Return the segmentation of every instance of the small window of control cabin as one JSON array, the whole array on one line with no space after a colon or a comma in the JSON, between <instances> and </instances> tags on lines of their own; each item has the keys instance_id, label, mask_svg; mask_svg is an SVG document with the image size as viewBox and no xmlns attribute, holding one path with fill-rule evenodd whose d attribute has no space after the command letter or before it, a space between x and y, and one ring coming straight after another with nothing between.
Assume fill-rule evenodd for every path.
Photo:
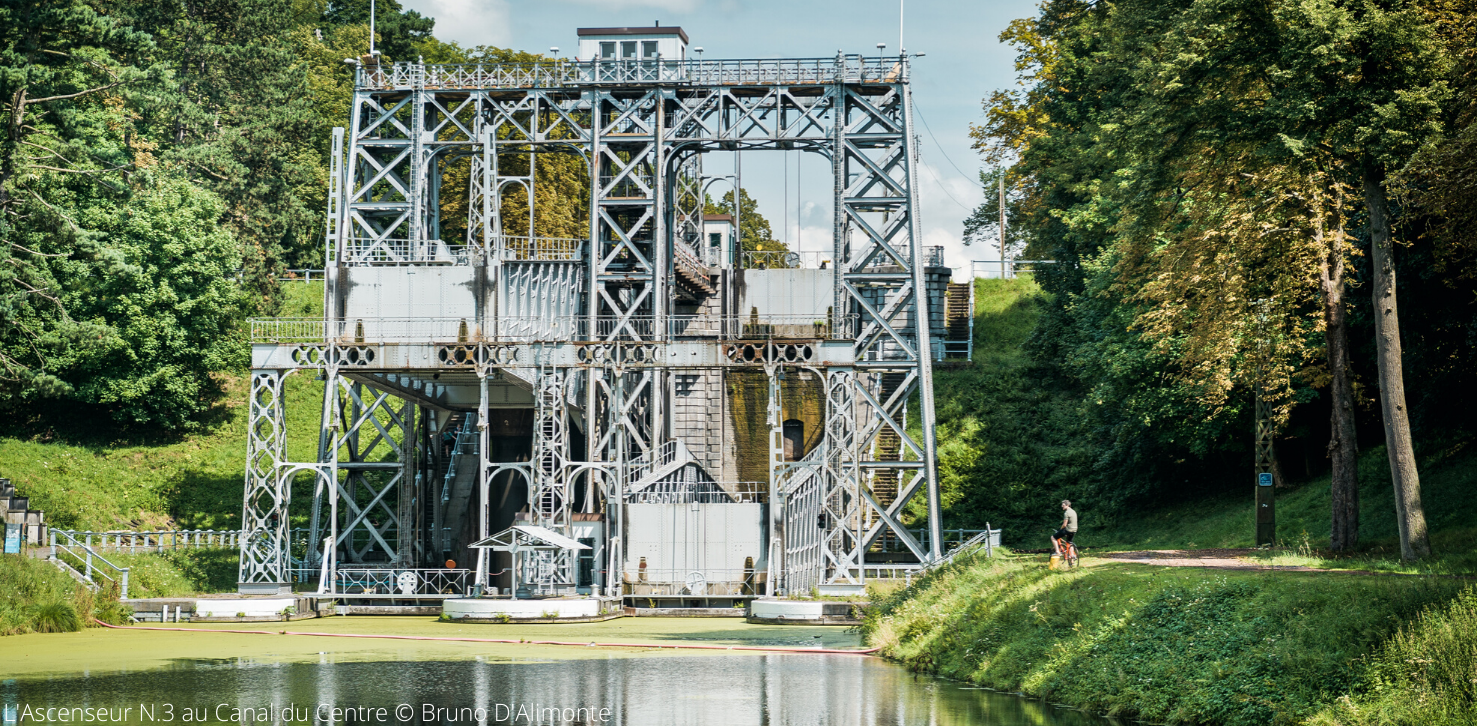
<instances>
[{"instance_id":1,"label":"small window of control cabin","mask_svg":"<svg viewBox=\"0 0 1477 726\"><path fill-rule=\"evenodd\" d=\"M621 41L621 56L623 60L635 59L637 55L637 41Z\"/></svg>"},{"instance_id":2,"label":"small window of control cabin","mask_svg":"<svg viewBox=\"0 0 1477 726\"><path fill-rule=\"evenodd\" d=\"M722 246L722 233L718 232L713 232L708 234L708 243L710 247L717 248Z\"/></svg>"},{"instance_id":3,"label":"small window of control cabin","mask_svg":"<svg viewBox=\"0 0 1477 726\"><path fill-rule=\"evenodd\" d=\"M804 454L804 422L797 419L791 419L783 422L784 456L786 461L798 461Z\"/></svg>"},{"instance_id":4,"label":"small window of control cabin","mask_svg":"<svg viewBox=\"0 0 1477 726\"><path fill-rule=\"evenodd\" d=\"M658 53L657 49L659 44L655 41L642 41L642 59L655 60Z\"/></svg>"},{"instance_id":5,"label":"small window of control cabin","mask_svg":"<svg viewBox=\"0 0 1477 726\"><path fill-rule=\"evenodd\" d=\"M616 57L616 43L612 41L600 43L600 55L603 60L614 60Z\"/></svg>"}]
</instances>

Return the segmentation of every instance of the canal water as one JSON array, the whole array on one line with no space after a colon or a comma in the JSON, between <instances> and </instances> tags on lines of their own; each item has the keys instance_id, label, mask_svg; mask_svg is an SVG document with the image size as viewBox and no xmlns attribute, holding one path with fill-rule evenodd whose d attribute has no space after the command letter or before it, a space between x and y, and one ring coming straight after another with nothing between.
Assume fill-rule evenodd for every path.
<instances>
[{"instance_id":1,"label":"canal water","mask_svg":"<svg viewBox=\"0 0 1477 726\"><path fill-rule=\"evenodd\" d=\"M177 660L162 667L128 671L0 677L5 726L35 723L79 723L178 724L235 722L246 724L440 724L446 726L485 726L499 724L618 724L636 726L674 724L894 725L1079 726L1108 724L1112 721L1022 698L917 675L878 658L847 655L770 654L647 658L618 656L540 662L497 660L336 662L327 654L318 662L283 662L272 659Z\"/></svg>"}]
</instances>

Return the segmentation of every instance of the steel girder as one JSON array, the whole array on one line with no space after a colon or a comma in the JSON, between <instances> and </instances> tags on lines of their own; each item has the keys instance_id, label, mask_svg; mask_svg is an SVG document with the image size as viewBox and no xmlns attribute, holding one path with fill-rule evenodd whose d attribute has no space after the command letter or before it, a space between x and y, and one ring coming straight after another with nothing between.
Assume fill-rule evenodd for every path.
<instances>
[{"instance_id":1,"label":"steel girder","mask_svg":"<svg viewBox=\"0 0 1477 726\"><path fill-rule=\"evenodd\" d=\"M499 249L507 239L500 192L516 184L535 197L534 156L550 152L575 153L584 159L589 177L589 239L582 243L580 305L592 340L665 343L674 259L688 251L701 252L700 154L714 150L797 149L827 155L833 166L835 310L860 317L851 368L826 372L828 411L818 500L824 512L822 582L852 576L865 550L888 528L924 559L938 556L939 530L924 255L917 215L916 140L913 136L907 61L839 56L831 61L778 62L771 71L709 63L643 78L607 79L600 67L533 74L516 84L502 84L500 72L447 75L417 64L359 71L343 160L326 230L331 266L445 262L486 266L500 296L508 290ZM565 408L582 394L587 450L577 457L565 441L547 440L543 449L566 463L553 485L569 498L572 468L609 504L622 499L623 463L655 449L667 434L663 367L578 366L559 371ZM264 581L286 551L285 537L269 534L284 523L289 484L248 464L246 524L261 532L253 556L243 553L242 580ZM446 164L467 156L471 167L466 237L454 251L440 238L437 198ZM897 516L918 491L928 491L932 537L926 550L899 525ZM250 462L281 460L271 424L254 427ZM280 395L280 372L260 371L263 400L253 421L272 421L270 397ZM898 497L884 505L869 490L869 478L889 469L898 475ZM922 437L909 437L905 429L906 400L920 392ZM889 431L902 442L896 459L878 460L878 437ZM531 157L526 175L508 176L498 159L525 153ZM333 294L337 273L330 269L329 317L340 315ZM413 488L413 464L401 469L402 484ZM414 416L401 413L400 425L412 431ZM386 520L405 517L397 505Z\"/></svg>"},{"instance_id":2,"label":"steel girder","mask_svg":"<svg viewBox=\"0 0 1477 726\"><path fill-rule=\"evenodd\" d=\"M245 472L245 491L242 520L243 531L238 580L241 589L280 589L290 583L287 572L289 552L287 511L290 488L284 480L281 469L286 459L285 420L283 402L283 380L286 374L277 370L252 370L251 375L248 420L247 458Z\"/></svg>"}]
</instances>

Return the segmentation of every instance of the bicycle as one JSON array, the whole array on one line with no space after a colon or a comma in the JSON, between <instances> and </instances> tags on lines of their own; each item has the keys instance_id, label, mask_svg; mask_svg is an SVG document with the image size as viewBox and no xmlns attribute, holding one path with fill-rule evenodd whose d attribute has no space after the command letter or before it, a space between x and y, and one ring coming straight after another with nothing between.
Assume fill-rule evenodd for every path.
<instances>
[{"instance_id":1,"label":"bicycle","mask_svg":"<svg viewBox=\"0 0 1477 726\"><path fill-rule=\"evenodd\" d=\"M1054 549L1059 558L1070 568L1075 568L1078 564L1078 552L1074 542L1067 540L1059 539L1053 536Z\"/></svg>"}]
</instances>

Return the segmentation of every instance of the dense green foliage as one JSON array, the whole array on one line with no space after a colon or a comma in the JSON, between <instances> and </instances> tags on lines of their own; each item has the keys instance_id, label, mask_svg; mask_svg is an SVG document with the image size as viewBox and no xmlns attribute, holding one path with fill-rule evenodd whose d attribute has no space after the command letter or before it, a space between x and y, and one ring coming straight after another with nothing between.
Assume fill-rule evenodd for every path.
<instances>
[{"instance_id":1,"label":"dense green foliage","mask_svg":"<svg viewBox=\"0 0 1477 726\"><path fill-rule=\"evenodd\" d=\"M1050 572L1036 559L1006 557L968 561L948 566L869 608L864 629L872 643L911 667L1003 690L1019 691L1058 703L1153 721L1258 725L1301 722L1345 695L1369 693L1381 677L1366 659L1425 607L1446 603L1467 585L1463 582L1440 578L1210 571L1103 564L1067 573Z\"/></svg>"},{"instance_id":2,"label":"dense green foliage","mask_svg":"<svg viewBox=\"0 0 1477 726\"><path fill-rule=\"evenodd\" d=\"M1018 312L1040 311L1021 358L998 370L962 374L960 426L1012 431L1037 441L1011 444L1009 435L987 437L1000 457L973 446L974 462L956 456L965 490L951 503L950 516L960 524L1009 521L1056 493L1080 501L1086 510L1119 516L1158 502L1245 489L1252 466L1252 388L1262 370L1278 427L1280 479L1313 477L1326 470L1330 406L1327 320L1319 280L1333 260L1347 265L1347 325L1358 433L1364 449L1381 444L1366 202L1372 193L1393 198L1406 388L1418 451L1431 453L1465 439L1477 388L1477 280L1470 274L1471 230L1455 223L1474 190L1474 156L1461 153L1474 133L1474 51L1471 2L1177 0L1173 2L1048 0L1037 17L1019 20L1001 37L1017 46L1021 89L993 95L975 135L989 163L1008 165L1011 226L1023 236L1024 257L1058 261L1035 277L1044 294ZM984 238L998 208L992 198L971 221ZM955 385L940 377L941 424ZM1002 399L980 397L974 385L991 384Z\"/></svg>"},{"instance_id":3,"label":"dense green foliage","mask_svg":"<svg viewBox=\"0 0 1477 726\"><path fill-rule=\"evenodd\" d=\"M7 121L0 139L0 432L106 441L190 430L203 422L224 393L222 382L246 361L240 326L246 314L275 311L282 301L277 279L283 268L322 266L321 234L331 127L345 122L352 71L342 60L368 51L368 0L225 0L146 2L135 0L49 0L0 5L0 110ZM384 58L404 60L422 50L443 50L430 35L432 21L387 0L376 8Z\"/></svg>"}]
</instances>

